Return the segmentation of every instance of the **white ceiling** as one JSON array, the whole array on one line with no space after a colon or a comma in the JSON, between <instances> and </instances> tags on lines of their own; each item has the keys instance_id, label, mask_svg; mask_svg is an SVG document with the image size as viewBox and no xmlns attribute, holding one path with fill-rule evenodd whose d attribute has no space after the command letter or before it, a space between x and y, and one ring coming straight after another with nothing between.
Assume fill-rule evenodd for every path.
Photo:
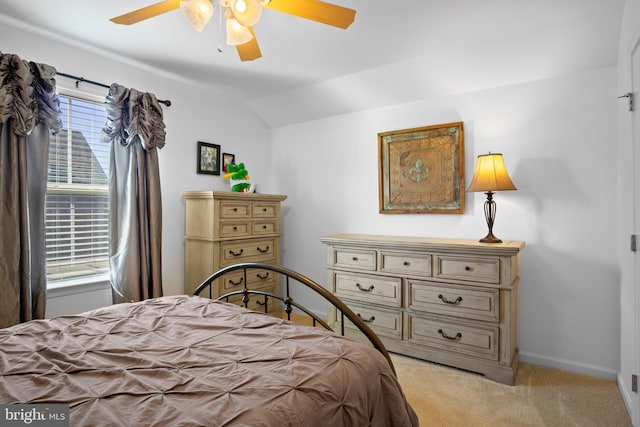
<instances>
[{"instance_id":1,"label":"white ceiling","mask_svg":"<svg viewBox=\"0 0 640 427\"><path fill-rule=\"evenodd\" d=\"M17 25L32 31L83 45L87 49L126 58L180 79L207 86L215 93L231 94L254 110L271 127L367 108L527 81L616 64L619 32L624 0L333 0L329 2L357 10L355 21L346 31L267 9L254 28L263 57L253 62L240 62L234 47L225 46L218 15L214 16L201 34L189 28L179 10L130 26L113 25L109 18L155 3L157 0L0 0L0 24Z\"/></svg>"}]
</instances>

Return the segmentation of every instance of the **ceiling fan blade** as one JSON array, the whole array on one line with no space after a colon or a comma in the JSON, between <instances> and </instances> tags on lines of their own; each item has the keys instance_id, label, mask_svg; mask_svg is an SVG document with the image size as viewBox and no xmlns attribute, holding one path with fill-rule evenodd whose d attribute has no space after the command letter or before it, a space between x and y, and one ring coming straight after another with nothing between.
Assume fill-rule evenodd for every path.
<instances>
[{"instance_id":1,"label":"ceiling fan blade","mask_svg":"<svg viewBox=\"0 0 640 427\"><path fill-rule=\"evenodd\" d=\"M181 0L166 0L119 16L109 19L116 24L130 25L159 15L179 8Z\"/></svg>"},{"instance_id":2,"label":"ceiling fan blade","mask_svg":"<svg viewBox=\"0 0 640 427\"><path fill-rule=\"evenodd\" d=\"M274 10L333 26L345 29L354 21L356 11L352 9L347 8L316 0L272 0L264 7Z\"/></svg>"},{"instance_id":3,"label":"ceiling fan blade","mask_svg":"<svg viewBox=\"0 0 640 427\"><path fill-rule=\"evenodd\" d=\"M257 59L262 57L260 49L252 27L249 27L249 30L254 37L248 42L240 45L236 45L236 48L242 62L243 61L249 61Z\"/></svg>"}]
</instances>

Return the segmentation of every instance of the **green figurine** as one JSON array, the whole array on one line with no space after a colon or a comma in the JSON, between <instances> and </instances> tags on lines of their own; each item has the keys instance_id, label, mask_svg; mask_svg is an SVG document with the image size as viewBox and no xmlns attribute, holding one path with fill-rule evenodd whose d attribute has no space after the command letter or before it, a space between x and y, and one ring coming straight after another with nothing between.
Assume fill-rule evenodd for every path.
<instances>
[{"instance_id":1,"label":"green figurine","mask_svg":"<svg viewBox=\"0 0 640 427\"><path fill-rule=\"evenodd\" d=\"M230 163L227 167L227 173L223 177L223 179L230 179L231 191L234 192L254 192L254 185L249 181L250 177L245 167L244 163L234 164L236 163Z\"/></svg>"}]
</instances>

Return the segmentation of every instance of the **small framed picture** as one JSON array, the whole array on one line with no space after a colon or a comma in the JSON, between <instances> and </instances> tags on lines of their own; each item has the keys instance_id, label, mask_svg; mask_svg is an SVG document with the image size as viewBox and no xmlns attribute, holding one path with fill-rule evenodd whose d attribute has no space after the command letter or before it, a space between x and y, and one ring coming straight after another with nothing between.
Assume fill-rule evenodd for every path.
<instances>
[{"instance_id":1,"label":"small framed picture","mask_svg":"<svg viewBox=\"0 0 640 427\"><path fill-rule=\"evenodd\" d=\"M235 155L233 154L227 153L223 153L222 156L222 160L223 172L227 173L227 166L230 164L235 162Z\"/></svg>"},{"instance_id":2,"label":"small framed picture","mask_svg":"<svg viewBox=\"0 0 640 427\"><path fill-rule=\"evenodd\" d=\"M221 153L220 149L220 145L198 141L197 162L197 173L202 174L220 175L220 157Z\"/></svg>"}]
</instances>

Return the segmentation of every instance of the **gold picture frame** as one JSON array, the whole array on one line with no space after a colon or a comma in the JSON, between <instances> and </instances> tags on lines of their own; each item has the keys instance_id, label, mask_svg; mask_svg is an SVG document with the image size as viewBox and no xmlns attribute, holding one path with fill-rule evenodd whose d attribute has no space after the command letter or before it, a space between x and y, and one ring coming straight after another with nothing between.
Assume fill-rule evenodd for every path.
<instances>
[{"instance_id":1,"label":"gold picture frame","mask_svg":"<svg viewBox=\"0 0 640 427\"><path fill-rule=\"evenodd\" d=\"M464 177L464 138L463 121L444 124L378 133L379 155L379 211L383 214L459 214L464 213L465 186Z\"/></svg>"}]
</instances>

